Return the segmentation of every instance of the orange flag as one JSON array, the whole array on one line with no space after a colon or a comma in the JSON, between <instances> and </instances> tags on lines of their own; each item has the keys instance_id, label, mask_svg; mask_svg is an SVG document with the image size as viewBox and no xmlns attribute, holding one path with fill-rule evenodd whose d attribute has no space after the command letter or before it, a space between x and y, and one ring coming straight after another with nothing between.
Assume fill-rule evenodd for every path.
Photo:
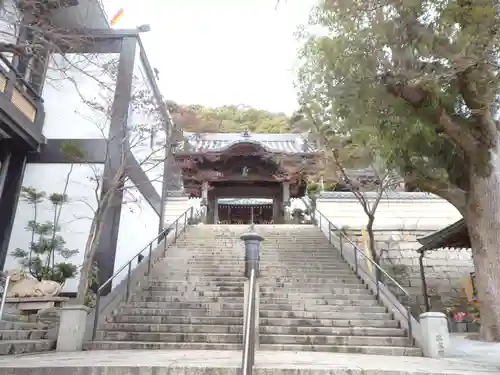
<instances>
[{"instance_id":1,"label":"orange flag","mask_svg":"<svg viewBox=\"0 0 500 375\"><path fill-rule=\"evenodd\" d=\"M111 20L110 23L112 25L114 25L123 17L124 13L123 7L122 9L121 7L120 9L114 16Z\"/></svg>"}]
</instances>

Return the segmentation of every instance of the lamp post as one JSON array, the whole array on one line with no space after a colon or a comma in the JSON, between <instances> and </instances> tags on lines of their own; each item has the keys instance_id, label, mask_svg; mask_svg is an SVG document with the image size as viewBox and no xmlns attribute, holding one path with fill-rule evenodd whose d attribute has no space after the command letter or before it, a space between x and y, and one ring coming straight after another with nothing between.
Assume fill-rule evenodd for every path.
<instances>
[{"instance_id":1,"label":"lamp post","mask_svg":"<svg viewBox=\"0 0 500 375\"><path fill-rule=\"evenodd\" d=\"M255 343L258 339L257 337L259 328L257 322L259 315L258 311L259 305L258 299L259 293L259 288L256 280L259 274L260 243L265 239L256 232L252 222L248 232L244 233L239 237L245 242L245 275L248 279L245 283L245 302L244 341L242 363L242 375L251 375L253 367L255 355Z\"/></svg>"}]
</instances>

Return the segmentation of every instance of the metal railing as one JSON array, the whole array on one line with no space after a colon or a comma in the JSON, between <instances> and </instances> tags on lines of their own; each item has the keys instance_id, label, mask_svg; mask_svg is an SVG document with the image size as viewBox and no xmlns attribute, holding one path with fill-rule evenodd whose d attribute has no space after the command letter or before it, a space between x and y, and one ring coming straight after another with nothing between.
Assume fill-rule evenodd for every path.
<instances>
[{"instance_id":1,"label":"metal railing","mask_svg":"<svg viewBox=\"0 0 500 375\"><path fill-rule=\"evenodd\" d=\"M375 272L371 272L368 270L363 270L366 275L374 282L376 290L376 298L380 303L381 285L385 285L381 278L382 276L388 279L398 290L403 295L409 300L411 299L410 294L391 276L372 259L365 254L343 231L336 226L322 213L318 210L316 210L318 223L318 227L323 230L322 222L325 221L328 223L328 240L333 246L332 237L332 231L334 231L338 234L340 242L340 252L341 256L345 261L345 256L343 242L345 239L352 247L353 251L354 265L353 269L357 276L361 277L360 272L361 268L359 264L358 254L372 265ZM385 295L392 304L401 314L407 321L408 325L408 339L411 346L414 346L414 340L412 328L412 319L411 308L408 304L403 312L396 304L392 302L390 296Z\"/></svg>"},{"instance_id":2,"label":"metal railing","mask_svg":"<svg viewBox=\"0 0 500 375\"><path fill-rule=\"evenodd\" d=\"M137 261L138 264L142 263L144 252L148 251L147 262L147 270L144 276L149 276L153 265L152 262L152 257L153 249L156 249L161 243L163 240L163 250L166 251L168 245L167 243L168 235L174 231L173 243L175 243L180 235L189 223L189 220L195 218L195 212L193 207L190 207L151 241L141 250L100 286L97 290L94 311L94 320L92 334L92 340L94 341L96 337L99 322L99 318L101 294L104 289L110 286L113 281L127 268L127 275L125 281L126 285L125 290L125 301L128 301L131 291L131 275L133 270L132 266Z\"/></svg>"},{"instance_id":3,"label":"metal railing","mask_svg":"<svg viewBox=\"0 0 500 375\"><path fill-rule=\"evenodd\" d=\"M250 270L249 286L249 290L247 302L247 310L245 313L245 326L243 347L242 360L242 375L251 375L255 359L255 341L256 299L256 295L255 291L256 287L256 270L253 266Z\"/></svg>"},{"instance_id":4,"label":"metal railing","mask_svg":"<svg viewBox=\"0 0 500 375\"><path fill-rule=\"evenodd\" d=\"M2 294L0 305L0 321L2 320L6 302L8 289L10 281L10 275L9 275L4 272L0 272L0 283L1 281L2 285L0 288L0 290Z\"/></svg>"}]
</instances>

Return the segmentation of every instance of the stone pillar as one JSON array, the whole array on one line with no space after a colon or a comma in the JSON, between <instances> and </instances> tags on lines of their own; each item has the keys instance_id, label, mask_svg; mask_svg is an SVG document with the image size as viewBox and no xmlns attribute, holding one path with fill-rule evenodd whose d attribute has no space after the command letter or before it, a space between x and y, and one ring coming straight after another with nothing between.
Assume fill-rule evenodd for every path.
<instances>
[{"instance_id":1,"label":"stone pillar","mask_svg":"<svg viewBox=\"0 0 500 375\"><path fill-rule=\"evenodd\" d=\"M204 205L206 205L208 200L208 181L203 181L202 186L202 197L201 195L202 200L201 204Z\"/></svg>"},{"instance_id":2,"label":"stone pillar","mask_svg":"<svg viewBox=\"0 0 500 375\"><path fill-rule=\"evenodd\" d=\"M91 309L82 305L69 305L61 308L60 313L60 321L57 340L56 349L57 352L67 352L82 351L87 323L87 317Z\"/></svg>"},{"instance_id":3,"label":"stone pillar","mask_svg":"<svg viewBox=\"0 0 500 375\"><path fill-rule=\"evenodd\" d=\"M422 334L422 349L425 357L434 358L439 358L444 357L447 350L450 344L450 335L448 327L448 322L445 314L440 312L427 312L420 315L420 322Z\"/></svg>"}]
</instances>

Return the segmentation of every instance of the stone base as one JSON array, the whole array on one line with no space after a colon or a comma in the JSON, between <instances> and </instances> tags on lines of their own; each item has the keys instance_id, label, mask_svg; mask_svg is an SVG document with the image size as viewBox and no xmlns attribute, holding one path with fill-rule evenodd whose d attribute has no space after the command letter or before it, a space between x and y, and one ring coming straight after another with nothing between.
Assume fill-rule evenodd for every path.
<instances>
[{"instance_id":1,"label":"stone base","mask_svg":"<svg viewBox=\"0 0 500 375\"><path fill-rule=\"evenodd\" d=\"M450 345L450 335L448 327L448 321L444 313L436 312L428 312L420 315L420 321L423 343L422 348L424 356L432 358L443 358Z\"/></svg>"},{"instance_id":2,"label":"stone base","mask_svg":"<svg viewBox=\"0 0 500 375\"><path fill-rule=\"evenodd\" d=\"M23 314L31 315L32 314L36 314L38 311L56 307L60 307L61 305L69 300L69 298L63 297L52 297L49 296L45 297L7 297L6 302L8 307L12 307L18 310Z\"/></svg>"},{"instance_id":3,"label":"stone base","mask_svg":"<svg viewBox=\"0 0 500 375\"><path fill-rule=\"evenodd\" d=\"M67 352L82 351L84 340L87 320L87 316L91 309L82 305L71 305L60 308L60 322L57 342L56 351L61 352Z\"/></svg>"}]
</instances>

